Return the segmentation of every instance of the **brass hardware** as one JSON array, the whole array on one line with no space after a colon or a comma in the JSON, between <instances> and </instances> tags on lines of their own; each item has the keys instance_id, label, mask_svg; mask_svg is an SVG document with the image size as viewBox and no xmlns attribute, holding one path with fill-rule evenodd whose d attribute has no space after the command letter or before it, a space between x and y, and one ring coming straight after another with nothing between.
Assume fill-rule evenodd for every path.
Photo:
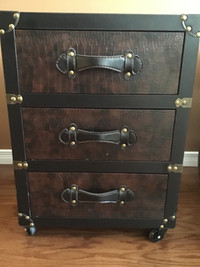
<instances>
[{"instance_id":1,"label":"brass hardware","mask_svg":"<svg viewBox=\"0 0 200 267\"><path fill-rule=\"evenodd\" d=\"M22 103L23 99L24 98L20 95L18 95L17 98L18 103Z\"/></svg>"},{"instance_id":2,"label":"brass hardware","mask_svg":"<svg viewBox=\"0 0 200 267\"><path fill-rule=\"evenodd\" d=\"M14 24L9 24L9 29L12 30L15 28Z\"/></svg>"},{"instance_id":3,"label":"brass hardware","mask_svg":"<svg viewBox=\"0 0 200 267\"><path fill-rule=\"evenodd\" d=\"M177 98L175 102L176 107L189 108L191 108L192 104L192 98L181 98L183 99Z\"/></svg>"},{"instance_id":4,"label":"brass hardware","mask_svg":"<svg viewBox=\"0 0 200 267\"><path fill-rule=\"evenodd\" d=\"M127 77L130 77L131 75L130 71L129 73L128 71L126 74Z\"/></svg>"},{"instance_id":5,"label":"brass hardware","mask_svg":"<svg viewBox=\"0 0 200 267\"><path fill-rule=\"evenodd\" d=\"M125 204L125 201L120 201L120 204L123 205Z\"/></svg>"},{"instance_id":6,"label":"brass hardware","mask_svg":"<svg viewBox=\"0 0 200 267\"><path fill-rule=\"evenodd\" d=\"M29 216L25 216L25 219L28 220L31 218Z\"/></svg>"},{"instance_id":7,"label":"brass hardware","mask_svg":"<svg viewBox=\"0 0 200 267\"><path fill-rule=\"evenodd\" d=\"M28 168L28 164L25 160L25 162L23 162L23 168L26 169Z\"/></svg>"},{"instance_id":8,"label":"brass hardware","mask_svg":"<svg viewBox=\"0 0 200 267\"><path fill-rule=\"evenodd\" d=\"M72 75L70 76L74 75L74 71L72 70L70 70L69 73L69 75Z\"/></svg>"},{"instance_id":9,"label":"brass hardware","mask_svg":"<svg viewBox=\"0 0 200 267\"><path fill-rule=\"evenodd\" d=\"M72 204L76 204L76 200L72 200Z\"/></svg>"},{"instance_id":10,"label":"brass hardware","mask_svg":"<svg viewBox=\"0 0 200 267\"><path fill-rule=\"evenodd\" d=\"M187 32L189 32L193 29L192 28L191 26L187 26L186 29Z\"/></svg>"},{"instance_id":11,"label":"brass hardware","mask_svg":"<svg viewBox=\"0 0 200 267\"><path fill-rule=\"evenodd\" d=\"M76 143L73 141L69 144L72 146L75 146Z\"/></svg>"},{"instance_id":12,"label":"brass hardware","mask_svg":"<svg viewBox=\"0 0 200 267\"><path fill-rule=\"evenodd\" d=\"M21 162L19 162L18 164L17 162L17 167L20 168L24 167L23 166Z\"/></svg>"},{"instance_id":13,"label":"brass hardware","mask_svg":"<svg viewBox=\"0 0 200 267\"><path fill-rule=\"evenodd\" d=\"M160 229L163 229L164 227L164 225L160 225Z\"/></svg>"},{"instance_id":14,"label":"brass hardware","mask_svg":"<svg viewBox=\"0 0 200 267\"><path fill-rule=\"evenodd\" d=\"M71 51L67 54L72 57L75 55L74 52Z\"/></svg>"},{"instance_id":15,"label":"brass hardware","mask_svg":"<svg viewBox=\"0 0 200 267\"><path fill-rule=\"evenodd\" d=\"M188 18L187 15L181 15L181 19L183 28L192 36L195 37L200 38L200 32L195 32L197 33L192 32L192 26L186 25L185 22Z\"/></svg>"},{"instance_id":16,"label":"brass hardware","mask_svg":"<svg viewBox=\"0 0 200 267\"><path fill-rule=\"evenodd\" d=\"M18 99L14 96L13 96L9 99L13 102L16 102L17 100Z\"/></svg>"},{"instance_id":17,"label":"brass hardware","mask_svg":"<svg viewBox=\"0 0 200 267\"><path fill-rule=\"evenodd\" d=\"M168 169L168 172L181 173L183 169L183 165L182 164L178 164L172 165L170 164L167 169Z\"/></svg>"},{"instance_id":18,"label":"brass hardware","mask_svg":"<svg viewBox=\"0 0 200 267\"><path fill-rule=\"evenodd\" d=\"M70 128L71 131L75 131L77 129L73 126L71 127Z\"/></svg>"},{"instance_id":19,"label":"brass hardware","mask_svg":"<svg viewBox=\"0 0 200 267\"><path fill-rule=\"evenodd\" d=\"M172 171L172 166L170 164L168 167L168 171Z\"/></svg>"},{"instance_id":20,"label":"brass hardware","mask_svg":"<svg viewBox=\"0 0 200 267\"><path fill-rule=\"evenodd\" d=\"M34 223L30 223L30 226L34 226Z\"/></svg>"},{"instance_id":21,"label":"brass hardware","mask_svg":"<svg viewBox=\"0 0 200 267\"><path fill-rule=\"evenodd\" d=\"M187 19L187 15L184 15L184 13L181 17L182 22L183 21L186 21Z\"/></svg>"},{"instance_id":22,"label":"brass hardware","mask_svg":"<svg viewBox=\"0 0 200 267\"><path fill-rule=\"evenodd\" d=\"M125 143L121 145L123 147L121 148L125 148L127 145Z\"/></svg>"},{"instance_id":23,"label":"brass hardware","mask_svg":"<svg viewBox=\"0 0 200 267\"><path fill-rule=\"evenodd\" d=\"M14 13L13 17L15 20L19 19L20 16L19 13Z\"/></svg>"},{"instance_id":24,"label":"brass hardware","mask_svg":"<svg viewBox=\"0 0 200 267\"><path fill-rule=\"evenodd\" d=\"M7 104L20 104L23 102L23 98L19 93L18 95L12 94L6 94Z\"/></svg>"},{"instance_id":25,"label":"brass hardware","mask_svg":"<svg viewBox=\"0 0 200 267\"><path fill-rule=\"evenodd\" d=\"M200 32L197 32L196 35L196 37L200 38Z\"/></svg>"},{"instance_id":26,"label":"brass hardware","mask_svg":"<svg viewBox=\"0 0 200 267\"><path fill-rule=\"evenodd\" d=\"M1 35L5 34L5 30L4 29L0 29L0 33Z\"/></svg>"},{"instance_id":27,"label":"brass hardware","mask_svg":"<svg viewBox=\"0 0 200 267\"><path fill-rule=\"evenodd\" d=\"M72 189L75 190L78 188L75 186L73 186Z\"/></svg>"},{"instance_id":28,"label":"brass hardware","mask_svg":"<svg viewBox=\"0 0 200 267\"><path fill-rule=\"evenodd\" d=\"M24 162L20 161L13 161L14 169L18 170L19 169L27 169L28 168L28 164L25 160Z\"/></svg>"},{"instance_id":29,"label":"brass hardware","mask_svg":"<svg viewBox=\"0 0 200 267\"><path fill-rule=\"evenodd\" d=\"M175 220L176 218L176 216L174 215L170 217L172 218L170 219Z\"/></svg>"},{"instance_id":30,"label":"brass hardware","mask_svg":"<svg viewBox=\"0 0 200 267\"><path fill-rule=\"evenodd\" d=\"M128 130L127 128L123 128L122 130L125 134Z\"/></svg>"},{"instance_id":31,"label":"brass hardware","mask_svg":"<svg viewBox=\"0 0 200 267\"><path fill-rule=\"evenodd\" d=\"M132 53L127 53L126 57L127 55L127 58L132 58L133 54L132 56Z\"/></svg>"},{"instance_id":32,"label":"brass hardware","mask_svg":"<svg viewBox=\"0 0 200 267\"><path fill-rule=\"evenodd\" d=\"M21 217L24 215L22 213L18 213L18 216Z\"/></svg>"},{"instance_id":33,"label":"brass hardware","mask_svg":"<svg viewBox=\"0 0 200 267\"><path fill-rule=\"evenodd\" d=\"M168 221L168 219L164 219L163 222L165 225Z\"/></svg>"},{"instance_id":34,"label":"brass hardware","mask_svg":"<svg viewBox=\"0 0 200 267\"><path fill-rule=\"evenodd\" d=\"M124 192L126 190L125 187L121 187L121 191Z\"/></svg>"}]
</instances>

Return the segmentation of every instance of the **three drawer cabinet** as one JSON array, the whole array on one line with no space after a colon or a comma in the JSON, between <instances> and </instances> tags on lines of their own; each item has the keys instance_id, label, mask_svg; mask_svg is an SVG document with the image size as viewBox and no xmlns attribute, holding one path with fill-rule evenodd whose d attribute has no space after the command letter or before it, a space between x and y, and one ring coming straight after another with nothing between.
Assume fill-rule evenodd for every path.
<instances>
[{"instance_id":1,"label":"three drawer cabinet","mask_svg":"<svg viewBox=\"0 0 200 267\"><path fill-rule=\"evenodd\" d=\"M0 13L0 25L1 43L12 146L18 208L19 225L23 225L30 236L41 226L79 227L150 228L149 239L154 242L161 240L168 229L175 227L178 197L188 116L192 101L192 93L200 33L200 15L131 15L109 14L71 14L3 12Z\"/></svg>"}]
</instances>

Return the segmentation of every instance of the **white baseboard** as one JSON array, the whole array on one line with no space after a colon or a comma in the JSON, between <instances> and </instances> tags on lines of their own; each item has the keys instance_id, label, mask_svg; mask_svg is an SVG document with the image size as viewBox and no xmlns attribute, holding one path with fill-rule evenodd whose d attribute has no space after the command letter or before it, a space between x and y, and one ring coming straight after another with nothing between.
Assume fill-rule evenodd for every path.
<instances>
[{"instance_id":1,"label":"white baseboard","mask_svg":"<svg viewBox=\"0 0 200 267\"><path fill-rule=\"evenodd\" d=\"M12 164L13 160L12 155L12 150L10 149L0 149L0 164Z\"/></svg>"},{"instance_id":2,"label":"white baseboard","mask_svg":"<svg viewBox=\"0 0 200 267\"><path fill-rule=\"evenodd\" d=\"M199 157L199 152L197 151L185 151L184 154L183 166L190 167L198 167ZM10 149L0 149L0 164L12 164L13 159L12 158L12 150Z\"/></svg>"}]
</instances>

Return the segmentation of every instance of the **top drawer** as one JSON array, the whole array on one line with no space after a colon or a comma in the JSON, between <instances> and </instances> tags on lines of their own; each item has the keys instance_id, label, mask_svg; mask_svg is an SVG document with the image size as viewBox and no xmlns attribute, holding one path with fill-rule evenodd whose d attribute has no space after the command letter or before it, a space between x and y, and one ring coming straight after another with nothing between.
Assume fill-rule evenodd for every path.
<instances>
[{"instance_id":1,"label":"top drawer","mask_svg":"<svg viewBox=\"0 0 200 267\"><path fill-rule=\"evenodd\" d=\"M19 78L20 88L21 92L49 93L114 94L177 94L178 90L184 38L184 32L137 32L115 31L78 31L22 30L16 30L16 45L18 58ZM66 74L62 73L56 66L56 62L61 55L59 66ZM140 68L140 60L135 55L142 59L143 68L139 73L135 74ZM74 56L71 52L72 57L67 56L70 48L73 48ZM74 69L75 77L68 75L69 71ZM133 52L133 57L126 57L130 50ZM126 73L130 74L133 69L133 73L130 77L125 75ZM135 58L134 67L132 65ZM76 71L78 69L82 71Z\"/></svg>"}]
</instances>

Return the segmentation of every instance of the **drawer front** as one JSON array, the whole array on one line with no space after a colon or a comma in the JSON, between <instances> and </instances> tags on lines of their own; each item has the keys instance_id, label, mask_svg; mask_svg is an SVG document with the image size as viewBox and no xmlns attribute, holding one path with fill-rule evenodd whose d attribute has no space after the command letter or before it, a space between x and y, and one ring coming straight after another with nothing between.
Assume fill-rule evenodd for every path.
<instances>
[{"instance_id":1,"label":"drawer front","mask_svg":"<svg viewBox=\"0 0 200 267\"><path fill-rule=\"evenodd\" d=\"M69 93L116 94L176 94L178 91L178 87L183 47L184 33L178 32L143 32L79 31L20 30L16 30L16 43L18 60L19 78L21 92ZM73 60L69 58L75 64L79 71L75 71L76 77L72 76L68 76L70 69L75 67L67 63L67 58L61 65L65 70L65 74L57 69L56 63L62 54L66 59L70 48L75 49L75 55ZM137 62L135 57L126 59L127 51L131 51L143 61L143 68L140 73L129 77L123 74L130 72L130 66L134 65L136 68ZM112 56L123 56L124 62L128 60L127 66L123 65L123 61L122 57L109 58ZM121 68L121 72L115 69L116 65ZM98 58L98 63L94 63L97 56L102 58Z\"/></svg>"},{"instance_id":2,"label":"drawer front","mask_svg":"<svg viewBox=\"0 0 200 267\"><path fill-rule=\"evenodd\" d=\"M101 174L97 173L29 173L29 183L31 212L33 217L54 217L87 218L144 218L159 219L164 217L165 200L167 187L167 175L157 174L127 174L105 173ZM133 197L125 198L124 204L120 203L124 196L113 198L112 194L115 192L119 192L121 187L125 187L124 195L128 191L134 193ZM71 185L76 185L78 189L76 194L71 196L71 200L68 200L68 196L63 194L67 192L74 186ZM77 200L75 206L73 206L71 201L75 196ZM114 203L108 203L112 201ZM105 197L107 198L105 202Z\"/></svg>"},{"instance_id":3,"label":"drawer front","mask_svg":"<svg viewBox=\"0 0 200 267\"><path fill-rule=\"evenodd\" d=\"M121 161L124 160L131 161L135 160L158 161L169 161L171 149L175 112L174 110L134 110L112 109L73 109L63 108L59 109L53 108L23 108L23 116L25 144L27 159L48 159L93 160L117 160Z\"/></svg>"}]
</instances>

